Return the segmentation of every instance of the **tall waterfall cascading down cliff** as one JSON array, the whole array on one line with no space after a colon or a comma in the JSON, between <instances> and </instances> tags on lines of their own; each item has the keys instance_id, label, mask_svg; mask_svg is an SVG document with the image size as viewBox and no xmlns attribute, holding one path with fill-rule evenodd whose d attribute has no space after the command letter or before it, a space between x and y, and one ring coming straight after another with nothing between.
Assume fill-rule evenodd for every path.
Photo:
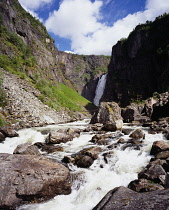
<instances>
[{"instance_id":1,"label":"tall waterfall cascading down cliff","mask_svg":"<svg viewBox=\"0 0 169 210\"><path fill-rule=\"evenodd\" d=\"M95 97L93 101L93 102L97 107L99 104L99 102L103 94L105 87L107 77L107 73L105 74L101 76L100 76L96 89L95 93Z\"/></svg>"}]
</instances>

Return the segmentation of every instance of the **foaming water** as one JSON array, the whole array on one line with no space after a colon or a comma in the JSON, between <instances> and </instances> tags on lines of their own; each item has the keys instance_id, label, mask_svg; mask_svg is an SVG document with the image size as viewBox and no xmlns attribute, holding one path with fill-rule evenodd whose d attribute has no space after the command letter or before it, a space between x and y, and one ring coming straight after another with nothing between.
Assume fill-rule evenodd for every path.
<instances>
[{"instance_id":1,"label":"foaming water","mask_svg":"<svg viewBox=\"0 0 169 210\"><path fill-rule=\"evenodd\" d=\"M137 175L148 163L151 157L149 154L153 141L165 139L162 134L148 134L148 131L144 130L146 134L145 139L140 150L135 150L131 148L122 149L123 143L116 148L112 149L107 148L108 145L101 145L102 151L99 156L94 162L89 169L79 168L73 164L69 164L69 169L70 167L73 182L72 189L72 193L69 195L63 195L57 196L51 200L47 202L39 204L24 205L18 208L18 210L61 210L65 209L74 210L82 210L80 209L90 210L103 198L108 191L116 187L121 186L127 186L131 180L137 179ZM8 137L4 144L1 144L0 148L0 152L4 152L4 147L7 153L12 153L16 146L17 145L28 141L34 143L39 141L44 142L46 137L45 135L42 135L40 131L47 129L57 129L69 127L76 127L85 128L88 123L87 121L85 122L80 122L72 123L61 125L56 125L48 126L44 128L38 128L26 129L19 131L20 137L9 139ZM59 152L53 153L47 156L55 159L60 160L66 155L70 155L75 153L85 148L93 146L99 146L89 142L94 134L90 133L82 133L79 138L75 138L71 141L60 145L64 148L64 152ZM119 138L112 138L109 144L112 144L117 142ZM123 135L122 137L126 142L129 138L129 135ZM118 132L115 132L111 134L118 137Z\"/></svg>"}]
</instances>

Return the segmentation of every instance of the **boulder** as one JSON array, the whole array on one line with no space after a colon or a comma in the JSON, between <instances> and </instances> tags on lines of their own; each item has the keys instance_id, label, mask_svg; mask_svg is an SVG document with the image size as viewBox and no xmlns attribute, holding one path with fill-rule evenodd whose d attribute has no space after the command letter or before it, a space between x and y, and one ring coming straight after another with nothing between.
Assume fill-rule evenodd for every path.
<instances>
[{"instance_id":1,"label":"boulder","mask_svg":"<svg viewBox=\"0 0 169 210\"><path fill-rule=\"evenodd\" d=\"M13 154L17 154L28 155L40 155L40 153L37 146L35 145L30 144L32 143L26 143L18 145L16 149L14 150Z\"/></svg>"},{"instance_id":2,"label":"boulder","mask_svg":"<svg viewBox=\"0 0 169 210\"><path fill-rule=\"evenodd\" d=\"M165 151L169 151L169 143L165 141L161 140L162 141L155 141L152 146L150 153L150 155L155 155L159 153L160 152Z\"/></svg>"},{"instance_id":3,"label":"boulder","mask_svg":"<svg viewBox=\"0 0 169 210\"><path fill-rule=\"evenodd\" d=\"M26 202L38 202L47 200L52 198L57 195L64 194L69 194L71 191L71 187L70 174L68 169L64 166L50 159L40 156L34 155L4 154L0 153L0 187L1 185L0 192L0 209L15 209L15 207Z\"/></svg>"},{"instance_id":4,"label":"boulder","mask_svg":"<svg viewBox=\"0 0 169 210\"><path fill-rule=\"evenodd\" d=\"M143 193L139 193L125 187L121 186L114 189L108 192L103 198L93 209L94 210L124 210L122 209L129 210L143 209L150 210L165 210L168 208L169 204L168 193L169 195L169 189L163 190L158 190L150 192Z\"/></svg>"},{"instance_id":5,"label":"boulder","mask_svg":"<svg viewBox=\"0 0 169 210\"><path fill-rule=\"evenodd\" d=\"M141 129L137 129L133 131L129 136L130 137L133 139L144 139L145 138L145 134Z\"/></svg>"},{"instance_id":6,"label":"boulder","mask_svg":"<svg viewBox=\"0 0 169 210\"><path fill-rule=\"evenodd\" d=\"M90 157L94 160L98 158L98 154L103 151L102 150L100 147L90 147L92 148L88 148L81 151L79 152L83 155L86 155Z\"/></svg>"},{"instance_id":7,"label":"boulder","mask_svg":"<svg viewBox=\"0 0 169 210\"><path fill-rule=\"evenodd\" d=\"M2 127L1 126L0 131L5 137L10 137L10 138L14 137L18 137L19 135L13 128L9 127Z\"/></svg>"},{"instance_id":8,"label":"boulder","mask_svg":"<svg viewBox=\"0 0 169 210\"><path fill-rule=\"evenodd\" d=\"M88 168L93 164L94 160L98 158L98 154L103 151L102 150L100 147L92 147L90 148L84 149L79 152L75 154L70 155L72 156L67 155L69 156L63 156L65 157L61 160L65 163L74 163L72 164L79 166L77 167Z\"/></svg>"},{"instance_id":9,"label":"boulder","mask_svg":"<svg viewBox=\"0 0 169 210\"><path fill-rule=\"evenodd\" d=\"M64 151L63 147L62 147L58 145L46 144L41 142L37 142L33 145L37 145L36 146L43 151L47 152L48 153L52 153L60 151Z\"/></svg>"},{"instance_id":10,"label":"boulder","mask_svg":"<svg viewBox=\"0 0 169 210\"><path fill-rule=\"evenodd\" d=\"M148 116L142 116L142 113L144 109L144 105L140 105L132 103L131 105L127 106L127 107L122 109L121 112L122 117L125 123L127 123L135 121L139 121L140 123L144 123L151 120L150 119Z\"/></svg>"},{"instance_id":11,"label":"boulder","mask_svg":"<svg viewBox=\"0 0 169 210\"><path fill-rule=\"evenodd\" d=\"M5 136L4 134L0 132L0 143L4 141L6 137Z\"/></svg>"},{"instance_id":12,"label":"boulder","mask_svg":"<svg viewBox=\"0 0 169 210\"><path fill-rule=\"evenodd\" d=\"M165 180L166 173L162 166L157 164L153 164L155 165L148 165L147 168L146 168L141 172L138 174L138 178L141 179L146 179L151 180L156 183L164 184L164 180Z\"/></svg>"},{"instance_id":13,"label":"boulder","mask_svg":"<svg viewBox=\"0 0 169 210\"><path fill-rule=\"evenodd\" d=\"M137 192L148 192L157 190L161 190L165 188L162 185L154 183L152 181L145 179L136 179L138 180L131 181L128 186L128 188Z\"/></svg>"},{"instance_id":14,"label":"boulder","mask_svg":"<svg viewBox=\"0 0 169 210\"><path fill-rule=\"evenodd\" d=\"M92 143L100 145L106 145L110 143L110 139L111 135L106 135L108 134L104 135L97 134L93 136L91 140Z\"/></svg>"},{"instance_id":15,"label":"boulder","mask_svg":"<svg viewBox=\"0 0 169 210\"><path fill-rule=\"evenodd\" d=\"M88 168L92 165L94 161L93 158L90 157L86 155L78 155L75 159L75 165L77 165L79 167L84 168Z\"/></svg>"},{"instance_id":16,"label":"boulder","mask_svg":"<svg viewBox=\"0 0 169 210\"><path fill-rule=\"evenodd\" d=\"M164 151L160 152L154 156L158 159L167 159L169 156L169 151Z\"/></svg>"},{"instance_id":17,"label":"boulder","mask_svg":"<svg viewBox=\"0 0 169 210\"><path fill-rule=\"evenodd\" d=\"M81 136L80 135L81 130L77 128L72 129L74 128L69 128L67 129L59 129L57 132L69 135L73 137L73 138Z\"/></svg>"},{"instance_id":18,"label":"boulder","mask_svg":"<svg viewBox=\"0 0 169 210\"><path fill-rule=\"evenodd\" d=\"M114 102L101 102L98 109L92 117L90 124L98 123L102 123L104 126L104 130L108 131L112 131L119 130L121 129L123 125L123 121L121 115L121 110L118 104Z\"/></svg>"},{"instance_id":19,"label":"boulder","mask_svg":"<svg viewBox=\"0 0 169 210\"><path fill-rule=\"evenodd\" d=\"M66 133L62 133L55 131L51 131L45 141L47 144L55 144L66 143L68 141L72 141L73 139L74 138L70 135L64 134Z\"/></svg>"}]
</instances>

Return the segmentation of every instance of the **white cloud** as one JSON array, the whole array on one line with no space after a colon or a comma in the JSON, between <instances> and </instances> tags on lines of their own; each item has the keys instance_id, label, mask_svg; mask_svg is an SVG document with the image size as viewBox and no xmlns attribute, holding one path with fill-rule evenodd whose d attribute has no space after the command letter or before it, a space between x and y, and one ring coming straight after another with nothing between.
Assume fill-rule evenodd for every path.
<instances>
[{"instance_id":1,"label":"white cloud","mask_svg":"<svg viewBox=\"0 0 169 210\"><path fill-rule=\"evenodd\" d=\"M108 26L100 21L102 17L100 13L100 10L103 4L103 1L96 1L92 3L90 0L63 0L60 5L59 10L51 13L48 19L45 24L48 30L61 37L68 38L71 40L71 50L77 53L82 54L110 54L112 46L120 39L123 37L127 37L130 32L140 23L143 23L147 20L154 20L158 16L165 12L169 12L169 0L147 0L144 11L131 14L122 19L115 22L112 26Z\"/></svg>"},{"instance_id":2,"label":"white cloud","mask_svg":"<svg viewBox=\"0 0 169 210\"><path fill-rule=\"evenodd\" d=\"M24 7L31 10L36 10L41 7L45 5L43 4L48 4L52 2L54 0L19 0L20 4Z\"/></svg>"}]
</instances>

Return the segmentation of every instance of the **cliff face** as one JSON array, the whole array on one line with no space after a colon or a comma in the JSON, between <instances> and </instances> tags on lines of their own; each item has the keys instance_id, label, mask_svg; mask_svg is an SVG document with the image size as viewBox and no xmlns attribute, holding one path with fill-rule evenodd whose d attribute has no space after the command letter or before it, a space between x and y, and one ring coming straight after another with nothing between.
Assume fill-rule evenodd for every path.
<instances>
[{"instance_id":1,"label":"cliff face","mask_svg":"<svg viewBox=\"0 0 169 210\"><path fill-rule=\"evenodd\" d=\"M102 101L115 101L120 102L121 106L126 106L132 101L145 99L153 95L154 91L155 92L163 93L162 92L168 91L169 87L169 26L169 15L164 15L159 17L153 22L146 22L146 24L138 25L133 32L129 35L128 39L124 39L120 41L112 48L112 52L111 61L109 66L106 86Z\"/></svg>"},{"instance_id":2,"label":"cliff face","mask_svg":"<svg viewBox=\"0 0 169 210\"><path fill-rule=\"evenodd\" d=\"M10 41L11 43L11 36L10 32L12 32L23 41L27 48L28 53L35 58L36 62L32 66L28 66L26 63L22 64L21 70L32 79L36 80L36 76L39 75L44 78L47 78L55 84L59 82L63 83L77 91L83 96L92 101L94 96L93 97L97 83L98 77L105 72L110 61L110 56L89 56L75 55L62 52L58 51L54 44L54 40L50 37L45 28L39 21L34 18L22 8L17 0L2 0L0 4L0 18L1 24L5 27L8 32L6 36L2 37L0 41L0 53L4 54L11 58L15 56L18 61L18 56L23 57L23 51L21 54L17 49L11 48ZM26 54L26 60L29 55ZM4 28L1 28L3 33ZM89 84L90 88L87 88Z\"/></svg>"}]
</instances>

